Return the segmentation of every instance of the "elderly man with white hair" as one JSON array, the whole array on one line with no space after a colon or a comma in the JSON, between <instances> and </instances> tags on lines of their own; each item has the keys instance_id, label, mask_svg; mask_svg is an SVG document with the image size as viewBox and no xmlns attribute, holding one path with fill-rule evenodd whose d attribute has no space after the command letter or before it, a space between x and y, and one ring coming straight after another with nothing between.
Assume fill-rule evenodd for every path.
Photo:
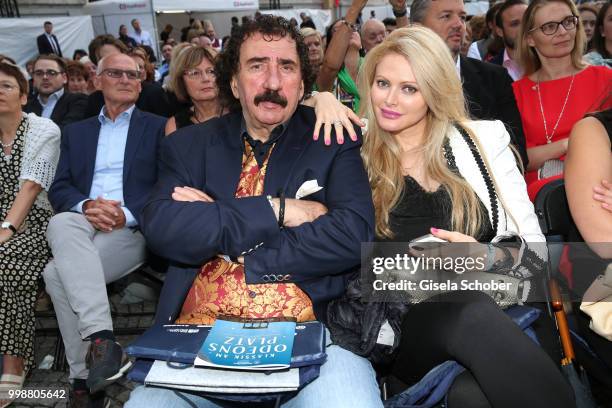
<instances>
[{"instance_id":1,"label":"elderly man with white hair","mask_svg":"<svg viewBox=\"0 0 612 408\"><path fill-rule=\"evenodd\" d=\"M49 200L56 214L49 222L47 237L54 258L47 265L43 273L47 291L53 301L68 360L72 385L70 407L99 406L99 398L91 396L121 376L130 364L114 336L106 285L122 277L145 261L145 240L139 229L141 210L157 178L157 162L158 146L164 135L165 118L141 111L135 105L141 90L140 72L133 59L123 54L110 54L99 62L94 82L104 95L104 105L97 116L64 127L59 162L55 179L49 191Z\"/></svg>"}]
</instances>

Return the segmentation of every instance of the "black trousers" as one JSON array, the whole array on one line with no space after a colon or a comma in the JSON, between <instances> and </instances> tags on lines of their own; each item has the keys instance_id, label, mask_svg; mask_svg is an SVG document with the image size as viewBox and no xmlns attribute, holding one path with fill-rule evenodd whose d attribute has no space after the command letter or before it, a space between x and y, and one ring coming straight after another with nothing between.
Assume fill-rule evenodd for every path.
<instances>
[{"instance_id":1,"label":"black trousers","mask_svg":"<svg viewBox=\"0 0 612 408\"><path fill-rule=\"evenodd\" d=\"M557 365L543 349L524 334L518 326L484 293L472 291L460 291L443 294L413 306L406 314L402 323L402 335L397 357L392 368L393 375L408 384L417 383L431 368L448 360L455 360L467 368L473 376L487 399L494 408L532 408L553 407L558 408L575 407L573 391ZM470 405L460 404L464 408Z\"/></svg>"}]
</instances>

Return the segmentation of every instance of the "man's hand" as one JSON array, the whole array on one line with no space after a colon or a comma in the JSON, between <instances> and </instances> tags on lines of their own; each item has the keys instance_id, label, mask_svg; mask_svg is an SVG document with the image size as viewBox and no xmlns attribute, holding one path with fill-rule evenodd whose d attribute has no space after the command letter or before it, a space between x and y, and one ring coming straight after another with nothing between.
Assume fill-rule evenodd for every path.
<instances>
[{"instance_id":1,"label":"man's hand","mask_svg":"<svg viewBox=\"0 0 612 408\"><path fill-rule=\"evenodd\" d=\"M126 222L125 214L121 208L121 202L114 200L107 200L99 197L95 200L86 201L83 205L83 212L87 220L98 230L106 232L110 232L115 229L119 229L124 227Z\"/></svg>"},{"instance_id":2,"label":"man's hand","mask_svg":"<svg viewBox=\"0 0 612 408\"><path fill-rule=\"evenodd\" d=\"M175 187L172 197L175 201L181 201L192 202L199 201L211 203L215 201L209 196L205 193L197 189L190 187Z\"/></svg>"},{"instance_id":3,"label":"man's hand","mask_svg":"<svg viewBox=\"0 0 612 408\"><path fill-rule=\"evenodd\" d=\"M285 212L283 225L287 227L297 227L304 223L313 221L319 217L327 213L328 209L322 204L314 201L291 199L285 199Z\"/></svg>"}]
</instances>

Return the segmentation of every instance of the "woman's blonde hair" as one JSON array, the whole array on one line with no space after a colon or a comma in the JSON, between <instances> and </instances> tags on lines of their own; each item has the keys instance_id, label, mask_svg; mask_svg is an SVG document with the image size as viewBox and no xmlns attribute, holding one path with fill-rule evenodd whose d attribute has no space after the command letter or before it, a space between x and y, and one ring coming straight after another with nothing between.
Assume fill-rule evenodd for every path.
<instances>
[{"instance_id":1,"label":"woman's blonde hair","mask_svg":"<svg viewBox=\"0 0 612 408\"><path fill-rule=\"evenodd\" d=\"M461 83L456 73L455 64L446 45L439 36L429 29L419 25L396 30L384 41L368 53L359 75L359 90L362 100L360 114L368 119L368 131L361 151L372 190L376 216L376 234L380 237L392 238L393 234L389 226L389 215L400 199L404 190L404 180L401 163L401 149L394 137L378 125L371 101L371 89L376 73L377 66L384 57L390 54L397 54L404 57L409 62L419 89L428 107L426 121L426 141L422 147L426 176L439 182L449 193L452 205L451 212L451 225L454 230L473 236L477 234L486 216L481 210L479 199L470 185L461 177L448 168L443 152L443 146L454 124L459 124L465 129L481 152L478 141L467 126L467 114Z\"/></svg>"},{"instance_id":2,"label":"woman's blonde hair","mask_svg":"<svg viewBox=\"0 0 612 408\"><path fill-rule=\"evenodd\" d=\"M175 55L173 50L172 62L170 66L169 77L167 88L172 91L180 102L188 102L190 99L184 80L183 75L186 70L196 68L205 59L209 61L214 67L217 52L209 47L203 47L190 44L180 49Z\"/></svg>"},{"instance_id":3,"label":"woman's blonde hair","mask_svg":"<svg viewBox=\"0 0 612 408\"><path fill-rule=\"evenodd\" d=\"M582 60L586 43L586 35L584 31L583 24L579 17L579 13L572 0L533 0L529 5L523 16L517 41L516 48L518 51L518 62L522 67L524 71L524 75L528 76L539 70L542 66L541 61L534 47L529 46L527 38L534 27L535 21L535 16L538 10L549 3L557 2L567 5L570 9L572 14L578 17L574 46L571 52L571 57L572 65L577 69L583 69L586 65Z\"/></svg>"}]
</instances>

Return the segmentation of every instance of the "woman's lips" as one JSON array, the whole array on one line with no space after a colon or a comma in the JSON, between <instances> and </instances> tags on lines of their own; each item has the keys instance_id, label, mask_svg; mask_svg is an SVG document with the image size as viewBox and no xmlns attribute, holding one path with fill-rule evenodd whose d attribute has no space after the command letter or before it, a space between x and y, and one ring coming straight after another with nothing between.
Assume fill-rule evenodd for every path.
<instances>
[{"instance_id":1,"label":"woman's lips","mask_svg":"<svg viewBox=\"0 0 612 408\"><path fill-rule=\"evenodd\" d=\"M389 119L396 119L400 117L401 115L400 113L382 108L381 107L381 112L383 117Z\"/></svg>"}]
</instances>

